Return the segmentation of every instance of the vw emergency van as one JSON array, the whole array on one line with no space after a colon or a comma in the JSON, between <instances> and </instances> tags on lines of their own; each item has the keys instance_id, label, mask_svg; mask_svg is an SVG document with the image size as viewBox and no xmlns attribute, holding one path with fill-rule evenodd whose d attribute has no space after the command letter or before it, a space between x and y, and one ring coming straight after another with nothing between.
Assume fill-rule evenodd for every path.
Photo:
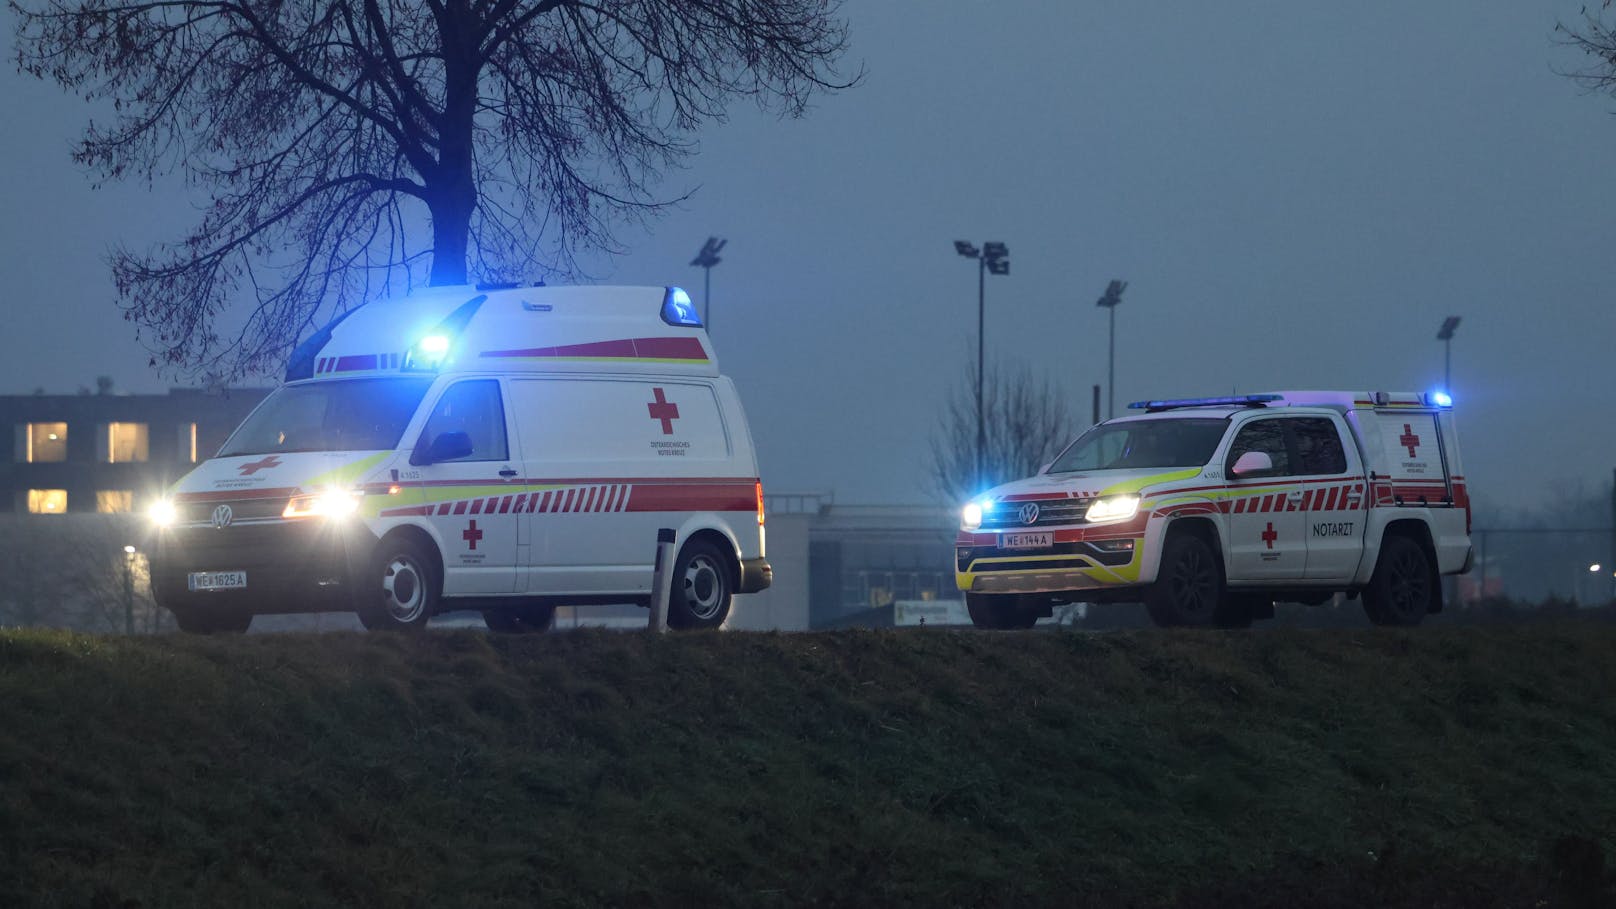
<instances>
[{"instance_id":1,"label":"vw emergency van","mask_svg":"<svg viewBox=\"0 0 1616 909\"><path fill-rule=\"evenodd\" d=\"M1369 618L1377 624L1413 625L1442 607L1440 576L1468 571L1473 561L1470 505L1450 400L1446 394L1306 391L1140 402L1129 406L1140 413L1098 424L1077 439L1037 476L999 486L964 507L956 548L956 579L975 625L993 628L1028 627L1064 602L1142 602L1158 625L1238 627L1273 615L1274 600L1321 604L1338 593L1361 598Z\"/></svg>"},{"instance_id":2,"label":"vw emergency van","mask_svg":"<svg viewBox=\"0 0 1616 909\"><path fill-rule=\"evenodd\" d=\"M719 627L729 613L733 595L763 590L773 577L765 556L763 492L749 431L734 384L720 373L707 333L684 290L659 287L442 288L358 307L311 336L292 354L284 384L265 399L212 457L181 480L154 509L153 591L184 631L244 631L257 614L353 610L370 629L419 629L437 612L475 608L494 631L547 630L558 604L650 603L659 529L675 531L669 626L694 629Z\"/></svg>"}]
</instances>

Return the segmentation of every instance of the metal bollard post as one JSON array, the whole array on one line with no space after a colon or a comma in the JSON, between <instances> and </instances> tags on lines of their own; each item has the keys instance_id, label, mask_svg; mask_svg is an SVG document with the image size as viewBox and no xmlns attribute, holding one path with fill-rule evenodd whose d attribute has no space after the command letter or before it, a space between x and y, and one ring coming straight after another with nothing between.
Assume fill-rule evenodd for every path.
<instances>
[{"instance_id":1,"label":"metal bollard post","mask_svg":"<svg viewBox=\"0 0 1616 909\"><path fill-rule=\"evenodd\" d=\"M672 589L675 530L669 528L658 529L655 566L653 575L648 630L656 632L666 632L668 628L667 621L668 606Z\"/></svg>"}]
</instances>

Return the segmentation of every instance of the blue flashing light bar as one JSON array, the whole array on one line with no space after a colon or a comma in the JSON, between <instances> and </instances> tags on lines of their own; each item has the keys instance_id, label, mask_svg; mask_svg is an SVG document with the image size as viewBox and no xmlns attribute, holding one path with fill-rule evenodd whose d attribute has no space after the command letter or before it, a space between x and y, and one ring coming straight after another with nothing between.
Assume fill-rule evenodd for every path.
<instances>
[{"instance_id":1,"label":"blue flashing light bar","mask_svg":"<svg viewBox=\"0 0 1616 909\"><path fill-rule=\"evenodd\" d=\"M670 325L703 328L702 321L687 292L678 287L667 287L661 313L662 320Z\"/></svg>"},{"instance_id":2,"label":"blue flashing light bar","mask_svg":"<svg viewBox=\"0 0 1616 909\"><path fill-rule=\"evenodd\" d=\"M1444 391L1435 391L1425 394L1426 404L1438 407L1448 408L1453 406L1453 401L1450 395Z\"/></svg>"},{"instance_id":3,"label":"blue flashing light bar","mask_svg":"<svg viewBox=\"0 0 1616 909\"><path fill-rule=\"evenodd\" d=\"M1135 402L1128 404L1129 409L1157 410L1184 407L1207 406L1260 406L1271 402L1283 400L1283 396L1276 394L1253 394L1249 395L1147 401Z\"/></svg>"}]
</instances>

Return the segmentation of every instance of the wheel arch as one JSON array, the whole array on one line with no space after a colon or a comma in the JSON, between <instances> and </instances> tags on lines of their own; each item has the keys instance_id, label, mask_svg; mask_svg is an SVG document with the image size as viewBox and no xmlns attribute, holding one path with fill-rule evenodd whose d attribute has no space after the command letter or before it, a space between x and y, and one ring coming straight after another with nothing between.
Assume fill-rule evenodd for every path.
<instances>
[{"instance_id":1,"label":"wheel arch","mask_svg":"<svg viewBox=\"0 0 1616 909\"><path fill-rule=\"evenodd\" d=\"M1387 541L1395 537L1410 539L1419 546L1425 556L1432 575L1433 592L1431 604L1428 608L1428 613L1437 613L1443 610L1443 593L1439 565L1433 537L1429 525L1422 520L1411 518L1390 520L1384 528L1374 556L1377 567Z\"/></svg>"},{"instance_id":2,"label":"wheel arch","mask_svg":"<svg viewBox=\"0 0 1616 909\"><path fill-rule=\"evenodd\" d=\"M428 554L432 561L439 589L438 594L442 598L445 581L445 568L441 551L432 535L422 528L414 525L406 524L392 529L382 536L373 548L371 562L375 561L376 553L397 540L405 539L422 547Z\"/></svg>"}]
</instances>

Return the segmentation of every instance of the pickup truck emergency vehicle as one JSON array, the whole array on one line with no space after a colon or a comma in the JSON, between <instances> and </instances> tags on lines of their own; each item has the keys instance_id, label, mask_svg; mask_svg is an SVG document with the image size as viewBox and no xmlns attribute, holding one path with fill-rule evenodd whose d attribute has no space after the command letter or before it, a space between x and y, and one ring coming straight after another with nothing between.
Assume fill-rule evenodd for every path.
<instances>
[{"instance_id":1,"label":"pickup truck emergency vehicle","mask_svg":"<svg viewBox=\"0 0 1616 909\"><path fill-rule=\"evenodd\" d=\"M1467 572L1472 562L1469 502L1449 396L1378 392L1291 391L1230 397L1140 402L1129 406L1144 412L1098 424L1077 439L1037 476L999 486L964 507L956 548L956 581L977 627L1026 628L1061 602L1143 602L1158 625L1240 627L1271 616L1274 600L1320 604L1338 592L1361 597L1369 618L1378 625L1414 625L1442 607L1439 576Z\"/></svg>"},{"instance_id":2,"label":"pickup truck emergency vehicle","mask_svg":"<svg viewBox=\"0 0 1616 909\"><path fill-rule=\"evenodd\" d=\"M213 457L184 477L152 511L158 528L152 562L153 594L187 632L244 631L255 614L354 610L369 629L417 629L440 610L480 609L490 628L503 631L547 630L557 604L649 603L659 528L676 530L669 625L682 628L717 628L729 613L732 594L762 591L773 579L764 551L763 493L747 424L733 383L720 374L709 339L686 293L679 288L536 287L483 290L461 286L357 307L309 338L291 356L285 383L260 404Z\"/></svg>"}]
</instances>

